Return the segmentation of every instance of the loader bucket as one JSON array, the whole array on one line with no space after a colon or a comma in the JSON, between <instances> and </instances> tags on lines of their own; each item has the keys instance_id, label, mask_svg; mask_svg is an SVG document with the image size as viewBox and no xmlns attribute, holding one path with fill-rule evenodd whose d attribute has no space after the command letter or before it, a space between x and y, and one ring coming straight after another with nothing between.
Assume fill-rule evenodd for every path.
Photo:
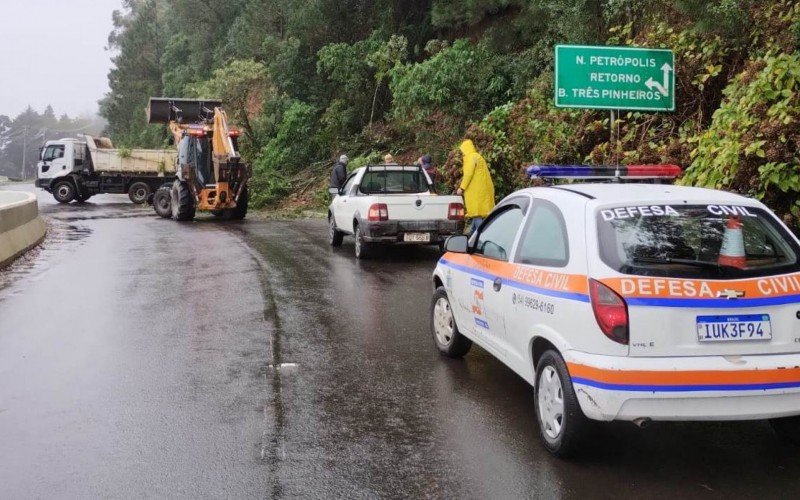
<instances>
[{"instance_id":1,"label":"loader bucket","mask_svg":"<svg viewBox=\"0 0 800 500\"><path fill-rule=\"evenodd\" d=\"M164 124L174 121L181 123L192 123L209 120L213 119L214 112L214 108L223 106L221 100L203 100L172 98L150 98L147 110L148 123L153 124Z\"/></svg>"}]
</instances>

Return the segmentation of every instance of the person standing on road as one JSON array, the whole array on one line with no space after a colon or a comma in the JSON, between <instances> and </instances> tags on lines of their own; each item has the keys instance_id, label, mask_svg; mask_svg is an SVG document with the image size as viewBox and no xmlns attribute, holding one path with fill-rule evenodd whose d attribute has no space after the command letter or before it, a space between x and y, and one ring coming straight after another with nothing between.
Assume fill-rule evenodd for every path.
<instances>
[{"instance_id":1,"label":"person standing on road","mask_svg":"<svg viewBox=\"0 0 800 500\"><path fill-rule=\"evenodd\" d=\"M387 165L394 166L398 165L391 154L386 154L384 157L384 164Z\"/></svg>"},{"instance_id":2,"label":"person standing on road","mask_svg":"<svg viewBox=\"0 0 800 500\"><path fill-rule=\"evenodd\" d=\"M486 161L477 151L473 142L469 139L462 142L460 149L463 155L462 179L456 194L463 195L466 209L466 217L472 219L470 234L474 233L495 205L494 187Z\"/></svg>"},{"instance_id":3,"label":"person standing on road","mask_svg":"<svg viewBox=\"0 0 800 500\"><path fill-rule=\"evenodd\" d=\"M338 189L341 189L344 185L347 175L347 164L349 160L347 156L343 154L339 158L338 162L334 166L331 173L330 180L330 187Z\"/></svg>"}]
</instances>

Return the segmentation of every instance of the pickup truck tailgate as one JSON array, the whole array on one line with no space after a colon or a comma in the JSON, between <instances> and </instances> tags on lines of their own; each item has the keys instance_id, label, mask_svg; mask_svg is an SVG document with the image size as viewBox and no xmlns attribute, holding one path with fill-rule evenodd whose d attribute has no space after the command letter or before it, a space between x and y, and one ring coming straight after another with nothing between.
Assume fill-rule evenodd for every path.
<instances>
[{"instance_id":1,"label":"pickup truck tailgate","mask_svg":"<svg viewBox=\"0 0 800 500\"><path fill-rule=\"evenodd\" d=\"M404 221L416 221L447 220L448 216L448 208L451 203L463 203L461 198L456 196L447 196L429 195L426 194L422 195L388 195L382 196L377 201L387 203L389 220Z\"/></svg>"}]
</instances>

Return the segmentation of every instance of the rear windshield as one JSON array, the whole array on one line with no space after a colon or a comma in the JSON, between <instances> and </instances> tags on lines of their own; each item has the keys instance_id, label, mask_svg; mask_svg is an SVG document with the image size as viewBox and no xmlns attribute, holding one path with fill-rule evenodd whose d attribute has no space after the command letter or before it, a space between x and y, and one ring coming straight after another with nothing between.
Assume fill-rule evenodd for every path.
<instances>
[{"instance_id":1,"label":"rear windshield","mask_svg":"<svg viewBox=\"0 0 800 500\"><path fill-rule=\"evenodd\" d=\"M764 210L752 207L717 205L653 205L620 207L598 210L597 217L601 259L612 268L624 274L672 277L725 279L781 274L797 271L800 249L791 236Z\"/></svg>"},{"instance_id":2,"label":"rear windshield","mask_svg":"<svg viewBox=\"0 0 800 500\"><path fill-rule=\"evenodd\" d=\"M410 194L427 192L429 188L426 178L420 170L413 171L390 170L386 171L368 171L364 176L360 185L360 191L365 194Z\"/></svg>"}]
</instances>

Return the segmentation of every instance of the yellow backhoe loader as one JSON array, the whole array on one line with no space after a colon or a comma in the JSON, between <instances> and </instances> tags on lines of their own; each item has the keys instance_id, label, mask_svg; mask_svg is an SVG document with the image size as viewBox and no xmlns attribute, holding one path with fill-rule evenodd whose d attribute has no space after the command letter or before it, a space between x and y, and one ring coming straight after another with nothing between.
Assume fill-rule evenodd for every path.
<instances>
[{"instance_id":1,"label":"yellow backhoe loader","mask_svg":"<svg viewBox=\"0 0 800 500\"><path fill-rule=\"evenodd\" d=\"M245 218L248 206L248 181L251 176L251 169L242 161L238 152L237 141L240 132L237 128L230 126L221 102L217 100L199 100L168 98L151 98L147 109L148 123L167 124L178 148L176 177L171 184L165 184L157 190L153 198L154 209L160 216L180 221L191 221L195 216L196 211L209 211L216 216L231 220Z\"/></svg>"}]
</instances>

